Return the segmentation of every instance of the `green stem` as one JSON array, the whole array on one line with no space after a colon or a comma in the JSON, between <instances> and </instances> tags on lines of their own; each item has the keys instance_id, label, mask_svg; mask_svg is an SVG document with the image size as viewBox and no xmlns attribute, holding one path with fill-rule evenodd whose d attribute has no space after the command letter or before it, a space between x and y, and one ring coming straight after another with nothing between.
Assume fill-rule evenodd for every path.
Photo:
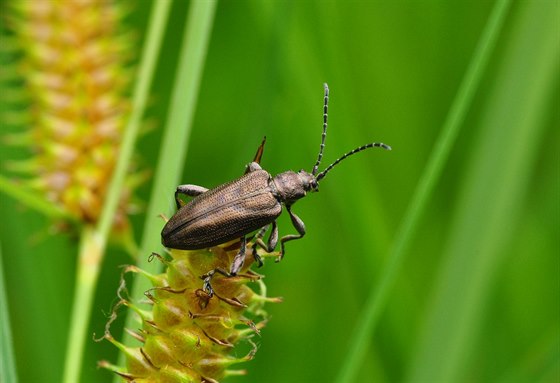
<instances>
[{"instance_id":1,"label":"green stem","mask_svg":"<svg viewBox=\"0 0 560 383\"><path fill-rule=\"evenodd\" d=\"M141 122L145 109L157 59L171 2L170 0L163 0L153 2L153 15L151 19L146 44L143 51L138 72L135 76L138 80L133 92L132 111L125 130L122 143L119 149L119 156L113 176L108 191L107 199L104 203L97 229L102 237L107 237L112 226L114 217L122 194L122 190L126 175L132 158L135 145L141 126Z\"/></svg>"},{"instance_id":2,"label":"green stem","mask_svg":"<svg viewBox=\"0 0 560 383\"><path fill-rule=\"evenodd\" d=\"M406 253L421 216L437 183L457 137L459 130L477 89L494 47L511 2L510 0L501 0L496 3L489 20L483 33L455 99L448 114L431 156L420 180L398 232L390 254L388 263L377 286L371 292L352 338L350 349L348 353L336 382L341 383L353 382L359 368L362 364L380 315L388 299L390 291L396 281Z\"/></svg>"},{"instance_id":3,"label":"green stem","mask_svg":"<svg viewBox=\"0 0 560 383\"><path fill-rule=\"evenodd\" d=\"M168 124L163 137L148 208L147 215L142 237L141 251L137 266L148 272L156 273L160 270L157 262L148 263L148 255L153 251L161 247L160 236L163 221L157 217L160 213L168 211L173 204L171 198L180 178L187 151L188 141L197 100L199 87L209 42L217 1L195 0L191 2L187 24L184 32L173 92L167 118ZM150 286L148 281L138 277L134 282L131 295L132 300L138 301ZM135 316L131 313L127 317L125 328L136 328ZM129 345L139 343L126 333L123 338L123 343ZM124 356L121 352L119 366L124 364Z\"/></svg>"},{"instance_id":4,"label":"green stem","mask_svg":"<svg viewBox=\"0 0 560 383\"><path fill-rule=\"evenodd\" d=\"M8 302L6 294L2 256L2 248L0 245L0 334L3 336L0 336L0 364L3 368L0 368L0 382L8 382L17 383L16 366L15 354L13 347L13 339L11 333Z\"/></svg>"},{"instance_id":5,"label":"green stem","mask_svg":"<svg viewBox=\"0 0 560 383\"><path fill-rule=\"evenodd\" d=\"M150 85L152 81L156 60L158 55L169 9L171 2L167 0L153 2L153 12L138 72L136 85L133 92L132 112L125 130L117 162L99 222L95 228L85 227L82 233L78 269L67 349L64 376L64 383L72 383L80 381L80 374L84 344L87 332L92 305L100 268L115 214L122 191L124 182L140 127L141 119L144 113Z\"/></svg>"},{"instance_id":6,"label":"green stem","mask_svg":"<svg viewBox=\"0 0 560 383\"><path fill-rule=\"evenodd\" d=\"M67 350L63 382L70 383L79 381L81 364L84 350L85 336L88 327L94 294L105 244L101 237L97 235L92 227L87 226L82 230L81 237L81 241L79 250L78 271L74 296L74 302L71 315L72 320L67 343Z\"/></svg>"}]
</instances>

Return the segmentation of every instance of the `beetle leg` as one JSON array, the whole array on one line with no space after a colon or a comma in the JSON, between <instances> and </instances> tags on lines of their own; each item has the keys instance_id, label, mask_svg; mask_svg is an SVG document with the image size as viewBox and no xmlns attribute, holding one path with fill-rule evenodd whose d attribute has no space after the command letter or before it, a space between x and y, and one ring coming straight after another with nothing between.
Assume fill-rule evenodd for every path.
<instances>
[{"instance_id":1,"label":"beetle leg","mask_svg":"<svg viewBox=\"0 0 560 383\"><path fill-rule=\"evenodd\" d=\"M271 233L268 240L266 244L262 239L265 233L269 226L269 225L265 226L259 231L255 237L255 245L253 248L253 256L258 258L257 249L257 245L268 253L270 253L274 251L277 245L278 239L278 229L276 221L272 221L272 228ZM259 265L259 268L262 264L262 260Z\"/></svg>"},{"instance_id":2,"label":"beetle leg","mask_svg":"<svg viewBox=\"0 0 560 383\"><path fill-rule=\"evenodd\" d=\"M278 235L278 229L276 221L272 221L272 230L267 245L268 245L267 252L271 253L272 252L274 251L277 245L279 233Z\"/></svg>"},{"instance_id":3,"label":"beetle leg","mask_svg":"<svg viewBox=\"0 0 560 383\"><path fill-rule=\"evenodd\" d=\"M228 276L235 276L242 268L245 260L246 248L246 237L244 236L240 238L241 244L239 251L234 258L230 268L230 275Z\"/></svg>"},{"instance_id":4,"label":"beetle leg","mask_svg":"<svg viewBox=\"0 0 560 383\"><path fill-rule=\"evenodd\" d=\"M285 206L290 216L292 223L294 227L298 232L298 234L293 234L287 235L281 238L280 241L281 248L281 252L277 260L277 262L283 259L285 252L284 247L284 243L293 240L299 239L303 237L306 233L305 226L304 222L296 215L291 211L291 206Z\"/></svg>"},{"instance_id":5,"label":"beetle leg","mask_svg":"<svg viewBox=\"0 0 560 383\"><path fill-rule=\"evenodd\" d=\"M253 248L252 255L256 263L258 268L262 267L264 263L263 264L262 258L261 256L257 254L256 247L256 246Z\"/></svg>"},{"instance_id":6,"label":"beetle leg","mask_svg":"<svg viewBox=\"0 0 560 383\"><path fill-rule=\"evenodd\" d=\"M258 233L255 236L255 241L254 245L252 249L252 254L259 268L262 267L263 263L261 258L257 252L257 246L269 253L273 252L276 247L278 240L278 229L276 221L272 221L272 230L268 240L266 244L265 243L262 238L263 238L270 225L267 225L260 229Z\"/></svg>"},{"instance_id":7,"label":"beetle leg","mask_svg":"<svg viewBox=\"0 0 560 383\"><path fill-rule=\"evenodd\" d=\"M226 277L230 277L231 275L222 269L218 268L216 268L201 276L200 278L203 279L203 289L211 298L214 294L214 290L211 286L211 280L215 273L217 273L221 274Z\"/></svg>"},{"instance_id":8,"label":"beetle leg","mask_svg":"<svg viewBox=\"0 0 560 383\"><path fill-rule=\"evenodd\" d=\"M229 273L220 268L216 268L201 276L200 278L204 280L203 287L204 291L208 293L211 298L214 294L214 292L210 282L213 276L217 273L221 274L226 277L232 277L236 276L238 272L242 269L245 259L246 249L246 237L244 236L240 238L241 246L239 251L234 258L230 268L230 272Z\"/></svg>"},{"instance_id":9,"label":"beetle leg","mask_svg":"<svg viewBox=\"0 0 560 383\"><path fill-rule=\"evenodd\" d=\"M269 227L269 225L265 225L267 226L262 227L257 233L254 238L254 243L252 249L252 255L259 268L263 266L263 262L261 258L258 254L257 251L257 247L260 247L266 250L266 246L263 241L262 239Z\"/></svg>"},{"instance_id":10,"label":"beetle leg","mask_svg":"<svg viewBox=\"0 0 560 383\"><path fill-rule=\"evenodd\" d=\"M188 196L193 197L197 196L207 191L208 191L208 189L201 186L188 184L184 184L186 185L181 185L177 186L177 188L175 192L175 198L177 206L177 210L178 209L185 204L182 200L178 198L178 194L183 194Z\"/></svg>"}]
</instances>

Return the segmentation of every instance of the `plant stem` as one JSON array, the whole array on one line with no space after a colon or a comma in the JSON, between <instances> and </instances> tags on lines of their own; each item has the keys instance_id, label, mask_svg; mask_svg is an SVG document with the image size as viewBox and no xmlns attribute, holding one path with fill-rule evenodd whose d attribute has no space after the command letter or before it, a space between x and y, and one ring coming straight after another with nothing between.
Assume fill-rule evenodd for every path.
<instances>
[{"instance_id":1,"label":"plant stem","mask_svg":"<svg viewBox=\"0 0 560 383\"><path fill-rule=\"evenodd\" d=\"M94 294L105 244L103 238L96 234L94 230L91 226L85 226L82 231L79 252L78 267L78 271L71 317L72 319L67 344L67 350L63 382L68 383L72 383L80 381L79 377L83 356L85 339L85 335L88 327Z\"/></svg>"},{"instance_id":2,"label":"plant stem","mask_svg":"<svg viewBox=\"0 0 560 383\"><path fill-rule=\"evenodd\" d=\"M336 382L343 383L353 382L362 363L376 325L383 308L388 299L390 291L395 283L405 255L420 218L445 165L469 106L470 106L494 47L511 2L510 0L500 0L495 6L480 40L455 99L450 109L435 147L417 187L397 234L390 254L388 263L377 286L374 286L366 303L364 312L357 318L361 318L354 332L350 345L350 349L338 376Z\"/></svg>"},{"instance_id":3,"label":"plant stem","mask_svg":"<svg viewBox=\"0 0 560 383\"><path fill-rule=\"evenodd\" d=\"M144 113L158 55L171 2L170 0L154 1L154 7L146 42L143 50L138 72L136 76L138 80L133 92L132 111L125 130L122 143L119 149L119 157L115 169L97 228L101 236L107 237L111 228L121 195L122 189L132 156L137 137L140 130L142 117Z\"/></svg>"},{"instance_id":4,"label":"plant stem","mask_svg":"<svg viewBox=\"0 0 560 383\"><path fill-rule=\"evenodd\" d=\"M197 100L199 87L211 33L214 15L217 1L209 1L195 0L191 2L186 28L184 32L173 92L167 118L168 124L166 128L162 142L149 203L140 249L141 255L138 259L137 266L150 273L157 273L159 266L156 262L148 263L148 255L153 251L161 247L160 236L162 221L156 217L163 212L169 211L172 192L179 182L185 159L188 146L188 141ZM137 301L150 286L148 281L137 277L131 290L131 299ZM135 328L135 316L130 312L125 323L125 328ZM131 336L125 333L122 342L127 345L138 343ZM124 356L121 352L119 365L124 364Z\"/></svg>"},{"instance_id":5,"label":"plant stem","mask_svg":"<svg viewBox=\"0 0 560 383\"><path fill-rule=\"evenodd\" d=\"M129 166L137 136L140 129L140 123L145 109L149 88L152 81L154 69L160 46L170 4L170 0L153 1L153 11L145 45L143 51L138 72L136 85L133 92L132 112L126 127L116 166L107 195L99 222L95 228L85 227L82 232L77 276L67 349L64 377L64 383L74 383L80 381L80 373L86 335L100 268L105 251L107 241L121 194L127 170Z\"/></svg>"},{"instance_id":6,"label":"plant stem","mask_svg":"<svg viewBox=\"0 0 560 383\"><path fill-rule=\"evenodd\" d=\"M2 256L2 248L0 245L0 335L0 367L0 382L8 382L17 383L16 366L15 353L14 353L9 314L8 300L6 294Z\"/></svg>"}]
</instances>

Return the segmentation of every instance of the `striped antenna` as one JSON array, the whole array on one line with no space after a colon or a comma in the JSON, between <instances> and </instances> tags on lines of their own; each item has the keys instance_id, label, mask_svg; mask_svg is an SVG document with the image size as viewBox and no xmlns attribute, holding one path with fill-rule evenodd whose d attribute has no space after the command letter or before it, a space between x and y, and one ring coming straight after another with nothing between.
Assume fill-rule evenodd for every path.
<instances>
[{"instance_id":1,"label":"striped antenna","mask_svg":"<svg viewBox=\"0 0 560 383\"><path fill-rule=\"evenodd\" d=\"M317 182L324 178L329 171L335 166L342 161L352 155L367 149L375 147L379 147L387 150L391 150L391 147L385 144L381 143L371 143L364 145L353 150L345 154L327 167L325 170L318 174L316 178Z\"/></svg>"},{"instance_id":2,"label":"striped antenna","mask_svg":"<svg viewBox=\"0 0 560 383\"><path fill-rule=\"evenodd\" d=\"M323 129L321 141L320 149L317 160L312 170L312 175L316 175L323 156L323 151L324 151L326 135L327 131L328 109L329 93L329 89L327 83L324 83L324 96L323 119Z\"/></svg>"}]
</instances>

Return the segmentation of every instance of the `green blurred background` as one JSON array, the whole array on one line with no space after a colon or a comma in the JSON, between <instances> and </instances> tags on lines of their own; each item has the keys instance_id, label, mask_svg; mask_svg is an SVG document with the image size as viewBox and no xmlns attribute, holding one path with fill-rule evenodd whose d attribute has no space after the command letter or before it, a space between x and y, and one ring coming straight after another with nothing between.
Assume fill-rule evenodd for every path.
<instances>
[{"instance_id":1,"label":"green blurred background","mask_svg":"<svg viewBox=\"0 0 560 383\"><path fill-rule=\"evenodd\" d=\"M375 140L391 145L394 151L371 150L346 161L321 183L321 192L297 203L292 209L306 222L307 236L287 245L287 256L279 265L269 261L259 272L265 273L269 296L283 296L284 303L267 306L272 318L257 340L259 349L246 377L229 378L226 382L333 382L342 369L367 298L383 276L394 240L492 10L494 1L223 1L218 4L182 181L212 187L240 175L265 134L268 139L262 165L273 174L287 170L312 169L320 145L323 81L330 85L329 129L324 160L324 166L352 148ZM557 1L513 2L487 66L441 177L417 226L400 270L355 381L364 382L430 381L440 376L453 376L459 381L496 382L557 382L560 377L560 224L559 5ZM21 382L57 382L61 377L74 280L77 243L70 237L48 234L48 220L0 193L1 246L19 375ZM175 0L159 58L147 119L157 127L139 139L136 155L141 166L155 168L189 2ZM119 283L120 265L132 262L123 251L111 247L104 263L89 332L101 334ZM82 382L110 381L113 376L95 366L99 359L117 360L116 349L106 342L87 342ZM139 50L150 14L150 1L136 1L127 22L138 32ZM452 375L434 373L449 353L455 357ZM2 160L21 157L23 153L2 143ZM146 220L158 217L133 216L137 239ZM279 221L280 235L294 232L286 216ZM150 181L139 188L140 199L149 200ZM173 189L165 195L171 210Z\"/></svg>"}]
</instances>

